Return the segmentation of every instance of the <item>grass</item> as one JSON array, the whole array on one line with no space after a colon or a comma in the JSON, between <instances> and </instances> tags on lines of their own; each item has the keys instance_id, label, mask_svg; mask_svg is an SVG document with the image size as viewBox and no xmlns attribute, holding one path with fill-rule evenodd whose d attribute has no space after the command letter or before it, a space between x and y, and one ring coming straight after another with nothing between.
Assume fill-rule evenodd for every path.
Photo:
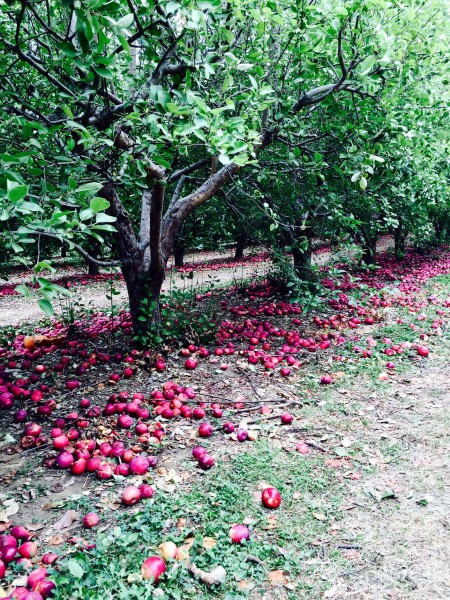
<instances>
[{"instance_id":1,"label":"grass","mask_svg":"<svg viewBox=\"0 0 450 600\"><path fill-rule=\"evenodd\" d=\"M98 598L144 599L153 597L156 589L148 582L141 582L138 576L143 559L157 553L157 546L168 539L179 545L191 540L190 556L195 565L207 571L220 564L228 571L226 585L216 590L209 590L190 575L185 566L175 562L169 565L168 574L157 593L159 599L216 598L227 600L246 598L251 590L266 589L268 572L281 569L292 584L292 589L286 588L287 598L319 598L324 584L313 580L313 567L306 562L316 556L317 548L312 544L324 535L337 514L340 504L340 495L333 482L331 475L321 469L322 457L307 459L296 453L291 454L270 446L268 442L255 442L248 450L233 457L227 465L219 465L189 489L180 489L173 497L158 491L153 502L143 503L136 514L125 512L113 515L111 525L96 538L97 548L88 552L73 551L55 574L59 599ZM260 495L262 481L279 488L283 498L282 506L276 511L270 511L261 506ZM229 540L228 533L231 524L248 522L252 537L248 544L236 545ZM184 529L177 528L180 519L185 519ZM326 517L326 522L318 519L322 514Z\"/></svg>"}]
</instances>

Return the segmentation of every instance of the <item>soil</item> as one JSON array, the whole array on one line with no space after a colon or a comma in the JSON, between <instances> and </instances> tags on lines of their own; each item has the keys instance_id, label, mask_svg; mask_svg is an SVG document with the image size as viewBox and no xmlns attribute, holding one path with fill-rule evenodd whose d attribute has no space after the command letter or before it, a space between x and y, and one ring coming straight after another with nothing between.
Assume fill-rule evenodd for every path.
<instances>
[{"instance_id":1,"label":"soil","mask_svg":"<svg viewBox=\"0 0 450 600\"><path fill-rule=\"evenodd\" d=\"M367 387L359 385L349 391L344 388L334 394L334 401L349 406L357 399L360 409L349 418L332 422L338 437L349 439L362 452L358 462L373 470L356 481L346 480L341 468L336 470L336 476L342 481L347 500L341 519L331 526L331 533L348 542L348 548L341 551L344 558L352 560L353 568L336 570L336 562L318 559L318 573L332 584L323 597L336 599L353 598L358 600L407 599L433 600L450 597L450 522L449 518L450 478L450 354L447 350L429 362L416 366L405 376L391 383L388 394L368 393Z\"/></svg>"}]
</instances>

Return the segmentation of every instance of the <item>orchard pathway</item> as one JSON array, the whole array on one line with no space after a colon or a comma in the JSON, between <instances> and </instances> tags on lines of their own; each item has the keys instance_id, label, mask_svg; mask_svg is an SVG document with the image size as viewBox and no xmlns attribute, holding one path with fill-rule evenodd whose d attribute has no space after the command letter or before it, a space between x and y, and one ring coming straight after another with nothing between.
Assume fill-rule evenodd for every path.
<instances>
[{"instance_id":1,"label":"orchard pathway","mask_svg":"<svg viewBox=\"0 0 450 600\"><path fill-rule=\"evenodd\" d=\"M164 291L204 289L238 283L244 280L260 278L268 274L271 264L270 260L265 261L238 265L230 268L226 266L219 269L195 271L188 273L168 272L163 287ZM0 297L0 327L37 322L43 318L43 314L35 301L15 295ZM110 289L110 283L105 281L90 283L86 286L79 286L72 289L78 308L99 309L107 307L108 303L106 295ZM189 253L186 257L186 262L205 262L220 258L229 259L233 257L233 251L228 251L224 253L214 252ZM115 306L121 306L127 301L127 295L124 281L119 280L113 283L118 294L114 296ZM81 277L86 273L75 269L60 269L52 278L58 278L77 275ZM330 258L331 252L320 252L313 255L312 263L316 265L324 265ZM378 251L382 251L392 246L392 240L384 238L378 246ZM9 278L9 283L14 284L23 283L26 278L22 275ZM169 262L170 267L172 263L172 257Z\"/></svg>"}]
</instances>

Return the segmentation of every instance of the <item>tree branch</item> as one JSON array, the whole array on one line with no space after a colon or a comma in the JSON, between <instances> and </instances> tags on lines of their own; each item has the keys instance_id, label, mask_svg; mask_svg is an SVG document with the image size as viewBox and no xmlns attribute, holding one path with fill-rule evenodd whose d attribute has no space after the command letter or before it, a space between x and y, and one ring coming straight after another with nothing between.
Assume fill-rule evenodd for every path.
<instances>
[{"instance_id":1,"label":"tree branch","mask_svg":"<svg viewBox=\"0 0 450 600\"><path fill-rule=\"evenodd\" d=\"M58 235L49 232L41 231L29 231L26 235L35 235L57 240L68 245L73 248L82 256L87 260L99 266L106 267L118 266L122 263L119 261L104 261L96 259L83 249L80 245L68 240L66 240Z\"/></svg>"},{"instance_id":2,"label":"tree branch","mask_svg":"<svg viewBox=\"0 0 450 600\"><path fill-rule=\"evenodd\" d=\"M210 162L210 158L206 158L199 161L172 173L167 180L168 183L171 183L177 180L186 175L188 175L204 166L208 165Z\"/></svg>"}]
</instances>

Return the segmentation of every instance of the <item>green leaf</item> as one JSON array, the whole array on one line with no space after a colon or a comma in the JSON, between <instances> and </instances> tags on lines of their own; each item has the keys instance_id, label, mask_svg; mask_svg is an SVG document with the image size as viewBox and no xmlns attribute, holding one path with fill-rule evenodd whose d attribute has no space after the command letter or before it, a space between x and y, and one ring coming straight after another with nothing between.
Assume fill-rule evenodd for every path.
<instances>
[{"instance_id":1,"label":"green leaf","mask_svg":"<svg viewBox=\"0 0 450 600\"><path fill-rule=\"evenodd\" d=\"M112 223L116 221L116 217L111 216L104 213L97 213L96 216L96 223Z\"/></svg>"},{"instance_id":2,"label":"green leaf","mask_svg":"<svg viewBox=\"0 0 450 600\"><path fill-rule=\"evenodd\" d=\"M116 228L113 226L109 224L105 224L101 225L93 225L89 228L92 230L99 230L111 232L116 232Z\"/></svg>"},{"instance_id":3,"label":"green leaf","mask_svg":"<svg viewBox=\"0 0 450 600\"><path fill-rule=\"evenodd\" d=\"M361 176L359 184L361 189L364 190L367 188L368 183L366 178L362 176Z\"/></svg>"},{"instance_id":4,"label":"green leaf","mask_svg":"<svg viewBox=\"0 0 450 600\"><path fill-rule=\"evenodd\" d=\"M68 561L67 566L69 571L72 575L73 576L80 579L84 574L84 570L83 568L78 561L72 559Z\"/></svg>"},{"instance_id":5,"label":"green leaf","mask_svg":"<svg viewBox=\"0 0 450 600\"><path fill-rule=\"evenodd\" d=\"M103 66L98 65L94 65L96 66L93 66L94 71L100 76L107 79L112 79L113 75L113 73L107 68Z\"/></svg>"},{"instance_id":6,"label":"green leaf","mask_svg":"<svg viewBox=\"0 0 450 600\"><path fill-rule=\"evenodd\" d=\"M54 316L54 310L52 305L48 300L44 299L39 299L38 304L41 309L46 315L50 317Z\"/></svg>"},{"instance_id":7,"label":"green leaf","mask_svg":"<svg viewBox=\"0 0 450 600\"><path fill-rule=\"evenodd\" d=\"M7 188L9 200L14 203L22 199L27 195L28 191L28 186L19 184L16 182L8 180L7 183Z\"/></svg>"},{"instance_id":8,"label":"green leaf","mask_svg":"<svg viewBox=\"0 0 450 600\"><path fill-rule=\"evenodd\" d=\"M110 204L106 199L99 197L95 197L90 200L90 209L94 212L92 213L97 213L105 210L109 208Z\"/></svg>"},{"instance_id":9,"label":"green leaf","mask_svg":"<svg viewBox=\"0 0 450 600\"><path fill-rule=\"evenodd\" d=\"M15 291L27 298L29 298L31 297L31 293L29 289L26 285L25 285L22 284L15 287Z\"/></svg>"},{"instance_id":10,"label":"green leaf","mask_svg":"<svg viewBox=\"0 0 450 600\"><path fill-rule=\"evenodd\" d=\"M89 192L90 195L97 193L103 187L102 184L100 184L95 182L92 182L81 185L75 191L75 193L80 193Z\"/></svg>"},{"instance_id":11,"label":"green leaf","mask_svg":"<svg viewBox=\"0 0 450 600\"><path fill-rule=\"evenodd\" d=\"M365 75L369 73L374 65L376 61L376 57L373 55L369 55L371 56L366 57L359 66L359 70L361 74L361 75Z\"/></svg>"},{"instance_id":12,"label":"green leaf","mask_svg":"<svg viewBox=\"0 0 450 600\"><path fill-rule=\"evenodd\" d=\"M93 212L90 208L86 208L86 209L81 210L79 214L79 217L81 221L85 221L93 217L94 213Z\"/></svg>"},{"instance_id":13,"label":"green leaf","mask_svg":"<svg viewBox=\"0 0 450 600\"><path fill-rule=\"evenodd\" d=\"M129 27L133 24L134 18L132 13L126 15L120 19L116 22L116 26L120 29L125 29Z\"/></svg>"}]
</instances>

